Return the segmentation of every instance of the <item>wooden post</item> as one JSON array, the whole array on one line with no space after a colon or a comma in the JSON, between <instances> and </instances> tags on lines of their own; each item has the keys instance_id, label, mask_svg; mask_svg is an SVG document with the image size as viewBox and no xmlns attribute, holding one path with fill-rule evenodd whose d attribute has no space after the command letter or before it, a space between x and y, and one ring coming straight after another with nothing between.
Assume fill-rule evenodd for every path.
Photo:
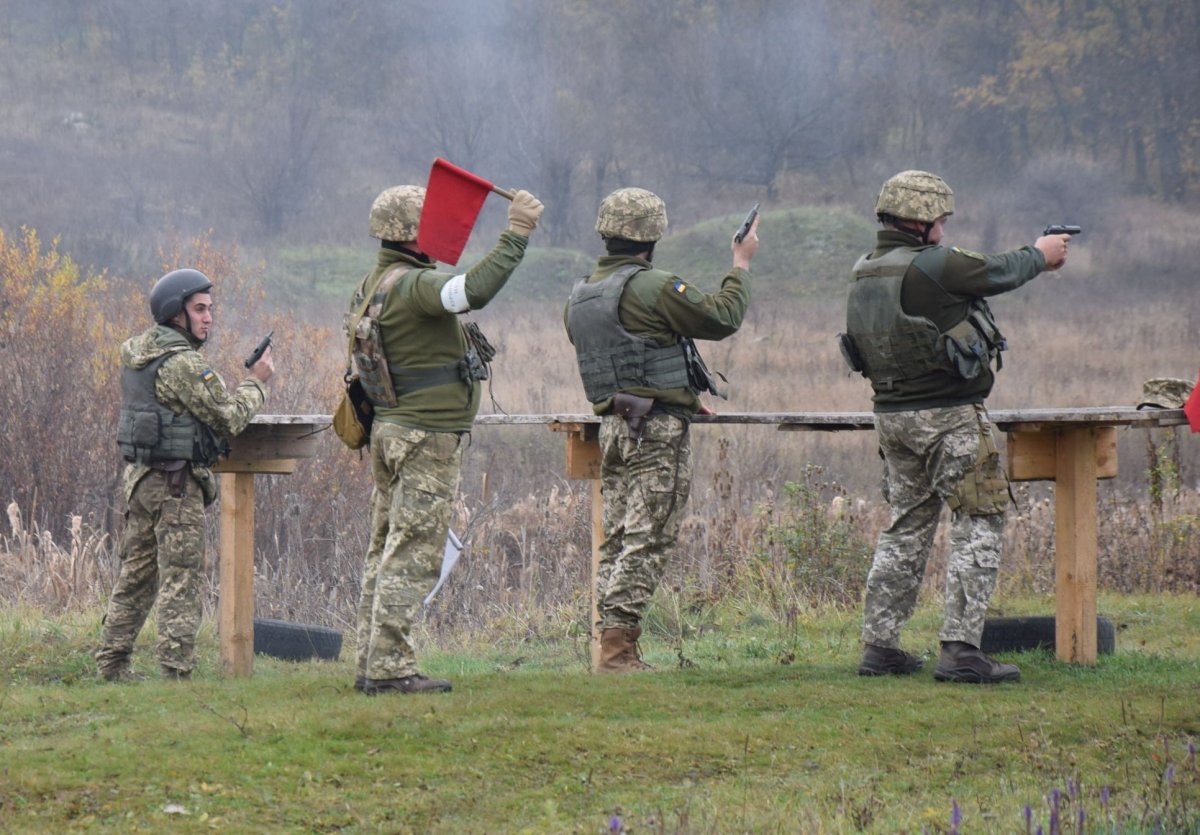
<instances>
[{"instance_id":1,"label":"wooden post","mask_svg":"<svg viewBox=\"0 0 1200 835\"><path fill-rule=\"evenodd\" d=\"M255 473L290 474L295 471L297 459L312 457L316 452L318 427L328 425L329 418L309 415L281 416L262 415L255 418L242 434L231 439L231 453L213 468L220 478L219 592L218 619L221 668L224 674L239 677L251 676L253 667Z\"/></svg>"},{"instance_id":2,"label":"wooden post","mask_svg":"<svg viewBox=\"0 0 1200 835\"><path fill-rule=\"evenodd\" d=\"M221 667L224 674L239 677L251 676L253 667L254 563L254 472L221 472L220 477L221 487L220 510L219 634Z\"/></svg>"},{"instance_id":3,"label":"wooden post","mask_svg":"<svg viewBox=\"0 0 1200 835\"><path fill-rule=\"evenodd\" d=\"M598 628L599 614L597 581L600 558L600 547L603 541L603 506L601 474L601 453L599 443L599 425L591 423L568 423L556 422L551 424L551 430L566 432L566 475L572 479L587 479L591 481L591 546L590 579L591 619L590 629L591 667L593 672L598 669L600 658L600 638Z\"/></svg>"},{"instance_id":4,"label":"wooden post","mask_svg":"<svg viewBox=\"0 0 1200 835\"><path fill-rule=\"evenodd\" d=\"M1057 431L1055 540L1056 544L1056 656L1063 661L1093 665L1097 662L1097 498L1096 431L1085 427L1068 427Z\"/></svg>"}]
</instances>

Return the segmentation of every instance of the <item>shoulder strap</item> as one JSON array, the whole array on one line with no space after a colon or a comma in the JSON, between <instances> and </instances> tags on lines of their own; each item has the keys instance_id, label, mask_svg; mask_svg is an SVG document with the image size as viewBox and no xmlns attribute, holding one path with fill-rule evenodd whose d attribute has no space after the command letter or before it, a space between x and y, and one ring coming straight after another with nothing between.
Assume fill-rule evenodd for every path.
<instances>
[{"instance_id":1,"label":"shoulder strap","mask_svg":"<svg viewBox=\"0 0 1200 835\"><path fill-rule=\"evenodd\" d=\"M360 285L362 291L362 300L350 320L352 324L349 329L348 356L348 365L352 360L357 324L367 312L369 306L374 303L381 305L384 298L398 280L410 270L397 266L384 272L374 286L367 290L366 285L367 276Z\"/></svg>"}]
</instances>

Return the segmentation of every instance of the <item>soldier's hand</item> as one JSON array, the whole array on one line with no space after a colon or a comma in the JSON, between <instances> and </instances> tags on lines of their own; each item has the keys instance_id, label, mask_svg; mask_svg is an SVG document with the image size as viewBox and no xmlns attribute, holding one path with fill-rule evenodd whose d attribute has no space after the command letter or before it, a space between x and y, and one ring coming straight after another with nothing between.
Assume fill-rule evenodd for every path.
<instances>
[{"instance_id":1,"label":"soldier's hand","mask_svg":"<svg viewBox=\"0 0 1200 835\"><path fill-rule=\"evenodd\" d=\"M274 365L272 355L272 349L269 345L261 358L250 368L250 374L264 384L268 382L273 375L274 371Z\"/></svg>"},{"instance_id":2,"label":"soldier's hand","mask_svg":"<svg viewBox=\"0 0 1200 835\"><path fill-rule=\"evenodd\" d=\"M1037 249L1041 251L1045 258L1047 270L1057 270L1066 262L1068 244L1072 236L1065 234L1060 235L1048 235L1038 238L1034 245Z\"/></svg>"},{"instance_id":3,"label":"soldier's hand","mask_svg":"<svg viewBox=\"0 0 1200 835\"><path fill-rule=\"evenodd\" d=\"M509 230L528 237L536 227L538 221L544 209L543 203L526 190L520 190L515 193L508 210Z\"/></svg>"},{"instance_id":4,"label":"soldier's hand","mask_svg":"<svg viewBox=\"0 0 1200 835\"><path fill-rule=\"evenodd\" d=\"M757 251L759 244L757 231L761 215L754 219L749 231L740 243L735 240L730 244L733 256L733 266L736 268L749 269L750 263Z\"/></svg>"}]
</instances>

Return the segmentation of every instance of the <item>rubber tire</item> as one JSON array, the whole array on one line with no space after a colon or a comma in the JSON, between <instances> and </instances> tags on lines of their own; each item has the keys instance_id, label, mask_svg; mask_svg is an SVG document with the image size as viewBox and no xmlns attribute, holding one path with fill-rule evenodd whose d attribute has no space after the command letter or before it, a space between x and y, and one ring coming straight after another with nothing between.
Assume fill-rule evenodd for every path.
<instances>
[{"instance_id":1,"label":"rubber tire","mask_svg":"<svg viewBox=\"0 0 1200 835\"><path fill-rule=\"evenodd\" d=\"M313 659L328 660L337 660L340 654L343 638L341 632L327 627L292 623L280 620L256 617L253 622L254 628L253 652L291 661L304 661Z\"/></svg>"},{"instance_id":2,"label":"rubber tire","mask_svg":"<svg viewBox=\"0 0 1200 835\"><path fill-rule=\"evenodd\" d=\"M1047 648L1052 651L1056 648L1055 630L1056 620L1055 616L1030 616L1026 617L999 617L986 619L982 636L980 649L985 653L1019 651ZM1116 645L1114 624L1107 617L1097 616L1097 654L1113 654Z\"/></svg>"}]
</instances>

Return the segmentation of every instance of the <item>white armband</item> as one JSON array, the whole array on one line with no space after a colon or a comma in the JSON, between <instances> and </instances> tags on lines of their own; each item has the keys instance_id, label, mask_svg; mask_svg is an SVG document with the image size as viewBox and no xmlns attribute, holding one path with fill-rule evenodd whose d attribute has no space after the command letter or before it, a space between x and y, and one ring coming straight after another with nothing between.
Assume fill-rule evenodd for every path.
<instances>
[{"instance_id":1,"label":"white armband","mask_svg":"<svg viewBox=\"0 0 1200 835\"><path fill-rule=\"evenodd\" d=\"M442 305L449 313L462 313L471 309L465 291L465 274L460 274L452 277L442 287L440 294Z\"/></svg>"}]
</instances>

